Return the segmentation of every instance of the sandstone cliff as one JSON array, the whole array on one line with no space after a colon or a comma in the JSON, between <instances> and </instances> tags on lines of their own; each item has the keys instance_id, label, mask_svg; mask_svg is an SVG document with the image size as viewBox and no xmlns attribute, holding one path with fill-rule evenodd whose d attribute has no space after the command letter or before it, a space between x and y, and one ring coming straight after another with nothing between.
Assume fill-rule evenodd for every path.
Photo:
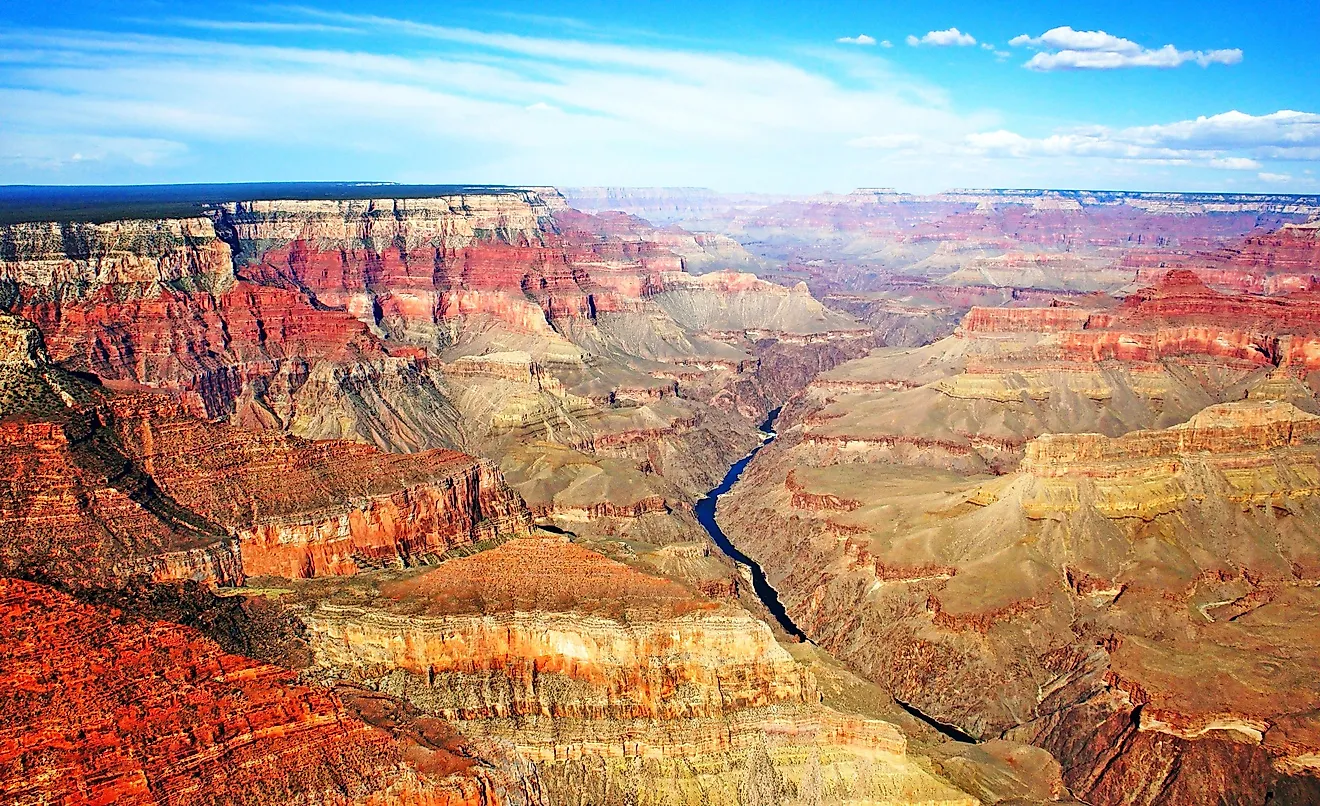
<instances>
[{"instance_id":1,"label":"sandstone cliff","mask_svg":"<svg viewBox=\"0 0 1320 806\"><path fill-rule=\"evenodd\" d=\"M196 419L170 396L141 393L108 393L52 366L34 326L14 317L0 317L0 378L5 382L0 417L6 471L0 493L0 552L5 572L83 586L143 573L160 581L190 579L225 585L240 584L245 575L305 576L352 573L362 567L414 564L434 559L452 548L526 530L530 518L524 503L489 463L449 450L393 455L357 443L317 442Z\"/></svg>"},{"instance_id":2,"label":"sandstone cliff","mask_svg":"<svg viewBox=\"0 0 1320 806\"><path fill-rule=\"evenodd\" d=\"M841 800L888 792L918 802L971 804L972 800L908 760L904 735L891 723L822 706L813 675L776 641L767 626L736 605L712 601L674 582L649 575L558 538L521 540L417 574L301 585L294 589L314 659L308 677L366 686L405 699L424 712L450 719L466 734L505 748L534 764L550 802L568 802L595 791L600 801L739 803L738 788L758 763L778 777L787 794L795 791L810 768L823 766Z\"/></svg>"}]
</instances>

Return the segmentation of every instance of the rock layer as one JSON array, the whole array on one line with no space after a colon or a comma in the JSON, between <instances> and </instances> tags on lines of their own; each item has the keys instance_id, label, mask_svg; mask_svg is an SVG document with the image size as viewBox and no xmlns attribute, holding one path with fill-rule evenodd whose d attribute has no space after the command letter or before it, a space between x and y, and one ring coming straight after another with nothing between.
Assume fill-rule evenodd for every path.
<instances>
[{"instance_id":1,"label":"rock layer","mask_svg":"<svg viewBox=\"0 0 1320 806\"><path fill-rule=\"evenodd\" d=\"M1320 550L1313 539L1320 419L1282 401L1253 401L1211 406L1180 426L1113 437L1096 434L1049 434L1027 443L1018 473L988 478L883 463L821 464L819 451L806 440L763 450L719 514L725 531L762 563L795 621L816 641L935 718L979 734L1031 741L1059 755L1071 791L1092 803L1195 803L1206 792L1230 802L1260 802L1268 791L1315 792L1305 736L1314 708L1306 681L1314 676L1309 619Z\"/></svg>"},{"instance_id":2,"label":"rock layer","mask_svg":"<svg viewBox=\"0 0 1320 806\"><path fill-rule=\"evenodd\" d=\"M364 685L404 698L422 710L455 721L465 733L508 746L535 765L552 803L598 789L601 802L623 802L630 787L638 801L740 803L737 791L749 765L762 764L792 793L814 755L859 798L888 785L920 802L971 804L971 800L907 760L905 736L889 722L820 706L814 676L775 640L767 626L736 605L711 601L671 581L647 574L556 537L510 541L495 549L415 574L369 581L310 583L295 590L314 660L309 676Z\"/></svg>"},{"instance_id":3,"label":"rock layer","mask_svg":"<svg viewBox=\"0 0 1320 806\"><path fill-rule=\"evenodd\" d=\"M111 609L96 608L37 584L0 579L0 681L5 688L0 723L0 796L13 803L239 803L310 802L330 804L486 804L494 802L492 778L470 759L436 748L410 762L398 741L352 715L332 692L293 683L291 672L223 652L211 640L172 624L135 621Z\"/></svg>"}]
</instances>

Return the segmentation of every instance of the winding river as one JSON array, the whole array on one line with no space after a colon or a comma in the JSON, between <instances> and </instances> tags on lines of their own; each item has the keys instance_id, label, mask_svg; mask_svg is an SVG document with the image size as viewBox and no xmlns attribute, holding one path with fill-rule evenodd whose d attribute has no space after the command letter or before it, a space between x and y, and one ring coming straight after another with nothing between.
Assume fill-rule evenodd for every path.
<instances>
[{"instance_id":1,"label":"winding river","mask_svg":"<svg viewBox=\"0 0 1320 806\"><path fill-rule=\"evenodd\" d=\"M769 584L761 567L735 547L715 520L715 512L719 497L728 492L757 453L775 438L774 423L781 409L772 410L760 427L762 442L745 457L734 464L720 483L695 505L696 517L719 547L736 562L750 571L754 591L785 632L804 641L811 640L789 617L774 588ZM953 725L936 720L908 703L895 699L896 704L912 716L957 742L976 743L977 739Z\"/></svg>"},{"instance_id":2,"label":"winding river","mask_svg":"<svg viewBox=\"0 0 1320 806\"><path fill-rule=\"evenodd\" d=\"M775 590L768 582L761 567L735 547L716 522L715 513L719 497L728 492L757 453L775 438L774 424L780 409L771 410L761 427L762 442L745 457L734 463L720 483L695 505L695 515L717 545L730 557L750 571L754 591L786 633L803 640L809 640L803 631L798 628L788 615Z\"/></svg>"}]
</instances>

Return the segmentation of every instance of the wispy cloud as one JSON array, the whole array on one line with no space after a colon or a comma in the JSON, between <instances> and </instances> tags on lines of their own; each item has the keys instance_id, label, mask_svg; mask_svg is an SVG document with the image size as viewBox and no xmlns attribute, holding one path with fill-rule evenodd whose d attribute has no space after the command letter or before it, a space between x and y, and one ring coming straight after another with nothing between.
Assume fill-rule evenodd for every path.
<instances>
[{"instance_id":1,"label":"wispy cloud","mask_svg":"<svg viewBox=\"0 0 1320 806\"><path fill-rule=\"evenodd\" d=\"M344 26L307 22L251 21L235 20L220 20L197 18L171 18L163 21L167 25L194 29L219 31L272 33L286 34L297 33L343 33L352 34L359 33L358 29Z\"/></svg>"},{"instance_id":2,"label":"wispy cloud","mask_svg":"<svg viewBox=\"0 0 1320 806\"><path fill-rule=\"evenodd\" d=\"M1286 110L1257 117L1236 111L1164 124L1123 128L1096 126L1074 128L1035 138L1004 128L979 131L955 137L923 137L897 133L869 135L851 139L847 145L891 155L906 161L922 158L947 162L974 160L1012 160L1035 167L1066 163L1117 166L1126 165L1186 167L1233 172L1256 171L1259 182L1306 184L1310 179L1295 180L1293 175L1264 169L1270 161L1289 163L1320 161L1320 115Z\"/></svg>"},{"instance_id":3,"label":"wispy cloud","mask_svg":"<svg viewBox=\"0 0 1320 806\"><path fill-rule=\"evenodd\" d=\"M1118 129L1093 127L1055 134L1041 138L1029 138L1005 129L974 133L965 138L965 145L978 152L1018 158L1072 156L1129 160L1198 162L1211 167L1238 170L1259 168L1263 159L1307 161L1320 160L1320 115L1284 110L1266 115L1255 116L1235 111L1171 123Z\"/></svg>"},{"instance_id":4,"label":"wispy cloud","mask_svg":"<svg viewBox=\"0 0 1320 806\"><path fill-rule=\"evenodd\" d=\"M877 44L877 39L866 34L859 34L858 36L852 37L839 37L835 42L850 44L869 46L873 46Z\"/></svg>"},{"instance_id":5,"label":"wispy cloud","mask_svg":"<svg viewBox=\"0 0 1320 806\"><path fill-rule=\"evenodd\" d=\"M57 172L77 167L127 165L149 168L177 159L187 153L188 149L184 143L168 139L136 137L110 137L91 134L37 134L5 131L0 131L0 167L17 165L42 171Z\"/></svg>"},{"instance_id":6,"label":"wispy cloud","mask_svg":"<svg viewBox=\"0 0 1320 806\"><path fill-rule=\"evenodd\" d=\"M1040 136L1027 135L994 109L964 109L943 88L904 71L895 60L871 58L863 48L838 46L758 56L711 49L710 44L613 38L601 31L533 36L391 18L285 7L277 17L161 24L170 34L0 29L0 181L181 181L204 178L340 178L544 184L694 184L736 189L815 190L869 184L925 189L976 184L1055 183L1077 175L1089 182L1130 175L1145 183L1153 165L1183 166L1260 183L1259 174L1291 175L1293 184L1311 180L1289 162L1320 159L1320 115L1290 111L1256 116L1235 112L1143 127L1071 126ZM953 28L916 37L919 46L955 46L972 35ZM1056 35L1033 46L1116 47L1110 40L1062 40ZM279 36L276 25L323 27L322 36Z\"/></svg>"},{"instance_id":7,"label":"wispy cloud","mask_svg":"<svg viewBox=\"0 0 1320 806\"><path fill-rule=\"evenodd\" d=\"M386 158L407 168L384 178L424 177L431 180L502 182L681 182L744 187L757 165L800 166L777 174L774 183L806 188L849 185L858 166L823 157L853 137L897 132L974 132L994 119L983 113L961 115L950 108L942 90L876 62L833 61L825 72L779 58L478 31L381 17L315 12L308 22L362 31L341 47L254 43L241 37L193 38L49 30L0 32L0 99L9 140L0 153L0 181L20 175L18 166L75 166L74 154L143 165L197 162L219 148L247 147L254 154L336 154L339 166ZM372 44L409 36L417 46L377 53ZM97 138L120 138L123 149L92 148ZM132 157L133 144L156 144Z\"/></svg>"},{"instance_id":8,"label":"wispy cloud","mask_svg":"<svg viewBox=\"0 0 1320 806\"><path fill-rule=\"evenodd\" d=\"M1196 63L1203 67L1213 64L1231 65L1241 62L1243 55L1240 49L1221 49L1206 51L1180 50L1171 44L1155 49L1146 48L1131 40L1115 36L1102 31L1078 31L1063 25L1047 31L1038 37L1022 34L1011 39L1009 44L1016 47L1028 47L1040 50L1023 65L1029 69L1043 72L1074 69L1111 69L1139 67L1172 68L1188 63Z\"/></svg>"},{"instance_id":9,"label":"wispy cloud","mask_svg":"<svg viewBox=\"0 0 1320 806\"><path fill-rule=\"evenodd\" d=\"M914 149L920 147L924 139L917 135L908 133L897 133L899 134L869 135L848 140L847 145L857 148L891 150Z\"/></svg>"},{"instance_id":10,"label":"wispy cloud","mask_svg":"<svg viewBox=\"0 0 1320 806\"><path fill-rule=\"evenodd\" d=\"M962 32L955 26L944 30L930 31L921 37L910 35L906 38L906 43L910 46L971 46L976 44L977 40L972 35Z\"/></svg>"}]
</instances>

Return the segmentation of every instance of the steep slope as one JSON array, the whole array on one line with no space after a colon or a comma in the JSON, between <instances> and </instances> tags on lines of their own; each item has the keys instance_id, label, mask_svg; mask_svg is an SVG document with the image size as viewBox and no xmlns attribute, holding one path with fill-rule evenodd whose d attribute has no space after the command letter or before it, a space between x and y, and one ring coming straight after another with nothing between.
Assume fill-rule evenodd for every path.
<instances>
[{"instance_id":1,"label":"steep slope","mask_svg":"<svg viewBox=\"0 0 1320 806\"><path fill-rule=\"evenodd\" d=\"M1301 256L1289 225L1300 225L1319 211L1314 197L1278 195L1143 193L1030 190L959 190L923 196L865 187L849 194L775 198L720 194L700 189L581 188L567 191L569 198L593 211L615 209L672 222L702 233L733 238L756 256L756 273L785 284L802 281L828 306L855 314L877 328L891 346L918 346L924 336L946 336L970 305L1012 304L1019 294L1047 290L1059 295L1118 290L1133 282L1148 283L1150 269L1195 267L1216 285L1259 292L1305 287L1310 273L1288 269L1289 256ZM930 307L930 296L945 296L952 307L938 326L908 309Z\"/></svg>"},{"instance_id":2,"label":"steep slope","mask_svg":"<svg viewBox=\"0 0 1320 806\"><path fill-rule=\"evenodd\" d=\"M500 774L479 766L459 745L441 746L400 740L358 718L328 690L294 684L291 672L225 653L211 640L173 624L137 620L112 609L94 607L35 583L0 578L0 682L7 694L0 702L0 796L10 803L182 803L485 804L499 803Z\"/></svg>"},{"instance_id":3,"label":"steep slope","mask_svg":"<svg viewBox=\"0 0 1320 806\"><path fill-rule=\"evenodd\" d=\"M557 537L520 540L419 573L299 584L291 596L301 610L314 660L307 676L365 686L403 698L425 712L453 721L464 733L501 746L532 764L550 802L573 802L592 791L592 803L656 802L731 804L743 802L738 792L757 765L788 797L799 791L812 768L833 786L835 799L851 801L891 792L910 802L971 804L972 800L907 758L905 737L893 724L820 706L814 676L774 639L768 627L737 606L708 600L673 582L638 571Z\"/></svg>"},{"instance_id":4,"label":"steep slope","mask_svg":"<svg viewBox=\"0 0 1320 806\"><path fill-rule=\"evenodd\" d=\"M819 376L788 415L805 418L803 438L825 456L893 461L978 472L998 472L1016 465L1026 441L1043 433L1093 431L1115 436L1137 428L1165 427L1185 420L1207 405L1250 397L1287 399L1311 411L1317 407L1312 379L1319 327L1310 295L1277 298L1226 295L1209 289L1189 272L1169 272L1153 287L1128 296L1120 303L1101 297L1045 308L973 308L953 336L919 349L884 349Z\"/></svg>"},{"instance_id":5,"label":"steep slope","mask_svg":"<svg viewBox=\"0 0 1320 806\"><path fill-rule=\"evenodd\" d=\"M393 455L353 442L309 442L293 437L196 419L168 396L143 393L106 393L51 365L35 326L7 314L0 317L0 376L5 392L0 411L5 470L0 479L0 552L4 573L76 585L107 584L140 573L161 581L190 579L225 585L240 584L246 575L306 576L351 573L362 567L416 564L493 536L525 532L529 518L524 504L491 465L465 454L442 450Z\"/></svg>"},{"instance_id":6,"label":"steep slope","mask_svg":"<svg viewBox=\"0 0 1320 806\"><path fill-rule=\"evenodd\" d=\"M686 273L689 262L725 269L737 245L621 216L588 216L569 209L549 190L490 189L402 199L236 201L213 207L206 218L11 225L0 234L0 301L7 310L0 333L9 479L0 487L2 575L44 580L89 602L121 604L120 613L23 590L51 613L79 607L86 619L48 642L60 652L26 651L18 678L46 681L48 698L94 698L101 709L141 701L158 721L115 721L101 735L132 758L124 775L149 787L190 787L179 803L230 797L212 765L238 764L234 787L247 785L276 802L744 803L748 798L933 803L1066 799L1060 769L1045 753L1010 742L956 748L811 647L780 644L736 566L713 549L690 506L760 439L753 424L821 372L867 351L874 336L800 287L784 287L738 272ZM225 756L241 728L206 704L213 687L260 710L269 698L308 703L268 718L294 734L332 720L348 734L325 736L328 770L291 761L287 744ZM234 693L229 671L207 676L215 651L193 626L234 649L299 672L298 685L272 667L234 659L251 691ZM103 712L74 704L34 708L62 738ZM57 736L58 766L94 782L120 779ZM164 680L198 684L181 688L192 750L179 752ZM82 656L118 662L121 676L88 683ZM10 743L19 760L0 785L26 786L32 758ZM131 646L160 645L169 658L122 653L119 638ZM58 797L55 774L31 798ZM530 528L533 516L572 534ZM332 794L315 788L339 775Z\"/></svg>"},{"instance_id":7,"label":"steep slope","mask_svg":"<svg viewBox=\"0 0 1320 806\"><path fill-rule=\"evenodd\" d=\"M597 532L629 531L658 542L695 538L694 528L617 520L643 498L679 511L717 480L729 463L755 443L752 424L822 367L859 355L869 346L868 332L808 295L730 271L699 277L684 272L684 260L735 248L625 216L589 216L570 209L552 189L493 189L424 198L238 201L217 205L208 217L81 224L50 222L0 226L0 303L36 323L61 368L92 373L115 388L143 385L172 392L197 416L309 438L362 441L393 452L460 448L502 465L520 480L524 445L543 442L554 456L569 448L581 462L618 466L639 479L638 495L588 500L572 475L524 489L539 515L560 518L554 488L578 490L562 514L573 521L583 510L610 513ZM525 457L543 470L568 464Z\"/></svg>"}]
</instances>

